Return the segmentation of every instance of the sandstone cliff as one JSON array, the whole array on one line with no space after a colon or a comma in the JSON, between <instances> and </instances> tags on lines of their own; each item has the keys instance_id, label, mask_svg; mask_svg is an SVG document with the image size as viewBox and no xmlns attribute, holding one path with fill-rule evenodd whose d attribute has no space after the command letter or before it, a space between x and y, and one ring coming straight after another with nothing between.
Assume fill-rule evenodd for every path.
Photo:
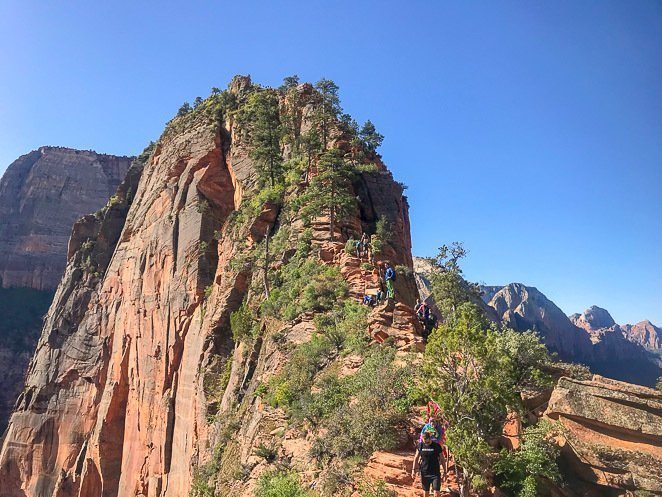
<instances>
[{"instance_id":1,"label":"sandstone cliff","mask_svg":"<svg viewBox=\"0 0 662 497\"><path fill-rule=\"evenodd\" d=\"M623 495L629 491L650 492L658 495L662 493L662 392L596 376L590 381L580 381L562 377L552 393L545 415L561 423L563 430L560 440L566 472L572 479L568 482L577 495L599 496L610 495Z\"/></svg>"},{"instance_id":2,"label":"sandstone cliff","mask_svg":"<svg viewBox=\"0 0 662 497\"><path fill-rule=\"evenodd\" d=\"M55 289L61 279L66 261L66 248L73 223L83 215L98 210L114 192L128 169L131 159L59 147L42 147L21 157L10 165L0 181L0 280L2 288L17 287L40 289Z\"/></svg>"},{"instance_id":3,"label":"sandstone cliff","mask_svg":"<svg viewBox=\"0 0 662 497\"><path fill-rule=\"evenodd\" d=\"M27 366L36 345L43 324L42 320L47 310L66 263L67 244L73 223L82 215L97 210L106 202L126 173L130 159L63 148L43 147L21 157L11 164L0 181L0 433L4 431L12 407L22 387Z\"/></svg>"},{"instance_id":4,"label":"sandstone cliff","mask_svg":"<svg viewBox=\"0 0 662 497\"><path fill-rule=\"evenodd\" d=\"M662 328L654 325L649 320L645 320L633 325L627 324L621 326L625 333L628 339L650 349L657 350L662 349Z\"/></svg>"},{"instance_id":5,"label":"sandstone cliff","mask_svg":"<svg viewBox=\"0 0 662 497\"><path fill-rule=\"evenodd\" d=\"M272 317L255 321L249 339L241 339L230 326L231 315L246 303L257 309L279 301L279 280L301 265L314 273L311 281L297 280L305 292L328 292L354 300L379 288L378 262L388 260L398 267L395 304L380 304L365 321L375 342L390 341L401 351L420 349L422 342L412 308L417 293L413 278L407 202L400 187L373 152L357 149L340 124L322 123L329 142L365 165L355 167L350 191L356 203L330 226L327 216L300 217L296 202L318 170L301 158L279 199L261 198L255 155L251 152L249 123L241 119L258 89L246 78L236 78L228 91L211 97L195 110L172 121L154 149L137 161L116 195L100 213L77 222L69 246L69 262L44 325L43 331L0 451L0 485L2 497L91 496L186 496L194 485L212 485L225 495L247 495L265 466L254 452L266 443L303 472L307 481L317 481L308 449L314 438L284 424L282 412L265 404L262 386L279 374L298 344L310 342L321 323L303 308L294 313L295 320L283 319L283 308L272 309ZM312 128L320 96L307 84L278 97L281 114L289 107L297 136ZM379 218L387 221L390 235L372 261L360 260L344 250L346 238L373 231ZM362 358L342 358L331 353L326 357L351 374L361 368ZM218 465L211 482L195 470L211 463ZM261 305L264 281L271 282L273 296ZM284 147L283 159L292 160L289 148Z\"/></svg>"}]
</instances>

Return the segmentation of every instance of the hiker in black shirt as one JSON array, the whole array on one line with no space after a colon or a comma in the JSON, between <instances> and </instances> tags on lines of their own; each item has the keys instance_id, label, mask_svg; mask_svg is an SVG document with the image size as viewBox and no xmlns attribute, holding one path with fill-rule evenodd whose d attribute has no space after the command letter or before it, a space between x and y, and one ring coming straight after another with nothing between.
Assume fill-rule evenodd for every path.
<instances>
[{"instance_id":1,"label":"hiker in black shirt","mask_svg":"<svg viewBox=\"0 0 662 497\"><path fill-rule=\"evenodd\" d=\"M432 487L435 497L438 497L441 487L441 482L442 478L441 471L442 449L440 445L432 440L431 433L427 431L423 433L423 441L418 445L412 469L412 478L414 478L418 467L421 475L421 482L425 493L425 497L429 497L430 487Z\"/></svg>"}]
</instances>

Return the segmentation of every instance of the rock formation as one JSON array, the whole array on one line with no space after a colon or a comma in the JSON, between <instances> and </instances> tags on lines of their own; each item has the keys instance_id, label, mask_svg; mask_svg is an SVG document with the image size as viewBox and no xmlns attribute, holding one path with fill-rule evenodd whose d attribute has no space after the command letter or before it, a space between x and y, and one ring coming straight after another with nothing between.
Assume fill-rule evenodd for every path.
<instances>
[{"instance_id":1,"label":"rock formation","mask_svg":"<svg viewBox=\"0 0 662 497\"><path fill-rule=\"evenodd\" d=\"M535 288L517 283L513 283L496 290L496 287L482 287L484 291L483 299L495 310L501 321L518 331L535 330L540 334L550 351L557 353L560 359L571 362L580 362L589 366L595 372L616 379L651 386L662 373L659 356L642 346L619 326L614 321L607 311L596 306L587 309L585 313L568 316L541 292Z\"/></svg>"},{"instance_id":2,"label":"rock formation","mask_svg":"<svg viewBox=\"0 0 662 497\"><path fill-rule=\"evenodd\" d=\"M284 205L258 199L258 168L250 143L250 131L240 112L258 90L247 78L236 77L228 91L212 97L189 114L173 119L154 149L139 158L105 209L76 223L69 245L69 262L57 291L0 451L0 485L3 497L136 496L184 497L194 482L195 469L219 456L218 490L233 495L249 495L264 466L253 453L259 445L279 437L280 450L303 469L311 466L309 439L283 426L282 414L266 405L257 388L281 370L291 347L310 340L317 326L313 314L302 314L293 322L270 319L262 322L253 341L234 340L230 327L230 314L263 292L264 268L276 272L301 250L319 267L337 268L346 282L349 298L356 298L380 285L376 263L387 259L399 269L395 305L379 305L367 320L375 342L390 340L402 351L419 348L421 341L412 308L416 295L412 266L407 203L401 189L375 154L367 151L364 168L358 169L351 186L356 206L335 223L336 233L329 233L329 219L322 214L308 221L296 216L289 203L317 173L312 167L289 180ZM360 261L343 250L348 237L372 230L380 217L387 221L391 235L372 262ZM301 85L292 97L279 96L280 111L292 105L297 137L311 128L319 97L310 85ZM330 144L352 154L352 145L339 123L324 129ZM262 254L268 241L271 259ZM290 160L286 146L283 159Z\"/></svg>"},{"instance_id":3,"label":"rock formation","mask_svg":"<svg viewBox=\"0 0 662 497\"><path fill-rule=\"evenodd\" d=\"M655 326L649 320L645 320L633 325L628 324L620 326L624 331L627 338L632 341L653 350L658 350L662 349L662 328Z\"/></svg>"},{"instance_id":4,"label":"rock formation","mask_svg":"<svg viewBox=\"0 0 662 497\"><path fill-rule=\"evenodd\" d=\"M534 329L540 333L551 352L555 352L565 360L580 362L586 362L590 360L592 345L590 340L585 333L575 327L561 310L543 294L535 288L517 283L513 283L504 287L493 295L488 304L495 309L501 321L516 330Z\"/></svg>"},{"instance_id":5,"label":"rock formation","mask_svg":"<svg viewBox=\"0 0 662 497\"><path fill-rule=\"evenodd\" d=\"M572 475L573 480L568 482L577 494L591 496L624 495L626 491L641 491L662 494L662 392L596 376L591 381L581 381L562 377L552 393L545 416L560 422L563 427L563 435L560 439L566 474Z\"/></svg>"},{"instance_id":6,"label":"rock formation","mask_svg":"<svg viewBox=\"0 0 662 497\"><path fill-rule=\"evenodd\" d=\"M129 157L120 157L58 147L42 147L37 150L22 156L10 165L0 181L0 284L3 288L18 287L51 290L55 289L60 281L66 262L66 248L73 223L81 216L95 211L105 204L124 177L131 161Z\"/></svg>"},{"instance_id":7,"label":"rock formation","mask_svg":"<svg viewBox=\"0 0 662 497\"><path fill-rule=\"evenodd\" d=\"M126 173L131 159L63 148L43 147L21 157L10 165L0 181L0 433L4 431L10 412L21 389L28 363L36 345L43 324L42 319L47 310L66 263L67 244L73 223L82 215L95 211L104 205Z\"/></svg>"},{"instance_id":8,"label":"rock formation","mask_svg":"<svg viewBox=\"0 0 662 497\"><path fill-rule=\"evenodd\" d=\"M407 202L402 189L371 148L358 140L350 118L328 119L329 99L306 84L277 90L259 88L246 77L236 77L226 92L217 92L192 110L172 119L158 142L134 161L125 178L104 208L77 221L68 244L68 261L0 449L0 497L174 497L219 495L250 496L277 461L308 485L332 494L351 472L353 446L337 434L356 427L347 421L364 423L352 443L368 438L370 428L393 415L387 408L402 400L407 387L400 373L415 365L424 344L412 307L418 295L413 271ZM412 495L407 459L421 422L418 418L380 451L367 444L364 476L382 478L402 497ZM389 261L396 268L395 301L381 302L367 310L356 301L381 289L381 264ZM548 412L550 417L576 419L579 407L572 404L573 391L560 382ZM511 296L502 295L504 316L534 315L545 324L547 316L529 309L524 301L530 290L519 289ZM288 128L284 147L258 141L260 119ZM349 242L364 233L374 235L370 252L358 257ZM641 420L655 404L642 398L632 407ZM324 148L341 151L344 158L323 165ZM361 382L368 386L346 392L343 381ZM305 387L295 411L290 403L301 383ZM268 178L281 164L285 172L279 183ZM331 403L335 418L319 421ZM636 443L649 444L649 425ZM342 192L348 194L337 209L330 206ZM349 162L352 174L337 179ZM306 203L318 206L316 212L305 211ZM458 490L452 477L446 483ZM617 419L604 418L615 427Z\"/></svg>"}]
</instances>

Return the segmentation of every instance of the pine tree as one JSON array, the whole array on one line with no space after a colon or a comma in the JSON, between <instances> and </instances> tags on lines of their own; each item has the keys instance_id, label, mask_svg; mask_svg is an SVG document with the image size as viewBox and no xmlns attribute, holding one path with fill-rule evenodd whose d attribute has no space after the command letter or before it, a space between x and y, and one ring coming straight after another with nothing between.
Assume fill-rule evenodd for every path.
<instances>
[{"instance_id":1,"label":"pine tree","mask_svg":"<svg viewBox=\"0 0 662 497\"><path fill-rule=\"evenodd\" d=\"M251 140L251 157L256 161L262 179L268 177L270 186L274 187L276 183L281 181L283 175L280 142L283 135L283 128L279 116L279 104L277 95L270 91L261 91L251 94L245 111Z\"/></svg>"},{"instance_id":2,"label":"pine tree","mask_svg":"<svg viewBox=\"0 0 662 497\"><path fill-rule=\"evenodd\" d=\"M367 149L374 153L380 147L382 143L384 138L381 134L377 132L375 127L373 123L369 120L364 124L359 133L360 138Z\"/></svg>"},{"instance_id":3,"label":"pine tree","mask_svg":"<svg viewBox=\"0 0 662 497\"><path fill-rule=\"evenodd\" d=\"M194 99L194 108L196 108L202 104L203 103L203 99L199 96Z\"/></svg>"},{"instance_id":4,"label":"pine tree","mask_svg":"<svg viewBox=\"0 0 662 497\"><path fill-rule=\"evenodd\" d=\"M177 113L177 117L180 117L187 114L192 110L191 105L187 102L185 102L179 109Z\"/></svg>"},{"instance_id":5,"label":"pine tree","mask_svg":"<svg viewBox=\"0 0 662 497\"><path fill-rule=\"evenodd\" d=\"M322 145L319 134L315 128L311 128L308 132L304 133L300 138L300 140L307 158L307 166L305 178L305 182L308 183L308 181L312 165L314 159L320 151Z\"/></svg>"},{"instance_id":6,"label":"pine tree","mask_svg":"<svg viewBox=\"0 0 662 497\"><path fill-rule=\"evenodd\" d=\"M320 156L318 164L318 174L312 178L306 197L306 204L303 210L304 216L316 217L323 213L328 213L330 221L329 226L330 239L335 240L335 230L337 222L349 214L355 203L355 198L352 193L352 180L354 173L351 167L345 160L341 151L336 147L325 152Z\"/></svg>"},{"instance_id":7,"label":"pine tree","mask_svg":"<svg viewBox=\"0 0 662 497\"><path fill-rule=\"evenodd\" d=\"M282 120L284 128L285 139L291 144L294 152L299 152L301 143L301 136L300 136L302 116L302 97L298 88L299 80L298 76L294 75L285 78L280 90L286 94L285 104L282 113Z\"/></svg>"},{"instance_id":8,"label":"pine tree","mask_svg":"<svg viewBox=\"0 0 662 497\"><path fill-rule=\"evenodd\" d=\"M319 93L320 97L320 101L314 116L316 125L320 128L321 134L323 149L327 150L332 123L336 120L341 111L338 93L339 87L333 81L326 79L322 79L315 84L315 87Z\"/></svg>"},{"instance_id":9,"label":"pine tree","mask_svg":"<svg viewBox=\"0 0 662 497\"><path fill-rule=\"evenodd\" d=\"M280 88L281 90L286 91L290 89L295 88L299 85L299 79L298 75L291 75L293 76L288 76L283 79L283 83L281 87Z\"/></svg>"}]
</instances>

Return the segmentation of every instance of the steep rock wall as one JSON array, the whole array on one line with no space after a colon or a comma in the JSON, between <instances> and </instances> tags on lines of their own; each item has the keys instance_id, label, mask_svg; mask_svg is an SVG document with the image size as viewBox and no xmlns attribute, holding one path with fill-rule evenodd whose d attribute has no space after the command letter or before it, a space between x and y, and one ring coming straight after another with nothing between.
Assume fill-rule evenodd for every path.
<instances>
[{"instance_id":1,"label":"steep rock wall","mask_svg":"<svg viewBox=\"0 0 662 497\"><path fill-rule=\"evenodd\" d=\"M57 147L43 147L21 157L10 165L0 181L0 281L3 288L20 287L39 289L55 289L61 279L66 261L66 248L73 223L79 218L102 207L121 182L131 162L131 158L114 156Z\"/></svg>"},{"instance_id":2,"label":"steep rock wall","mask_svg":"<svg viewBox=\"0 0 662 497\"><path fill-rule=\"evenodd\" d=\"M67 255L67 244L73 223L82 215L95 211L105 204L125 175L132 159L57 147L42 147L19 158L10 165L0 181L0 433L4 431L12 408L21 389L29 362L38 340L46 312L65 267Z\"/></svg>"},{"instance_id":3,"label":"steep rock wall","mask_svg":"<svg viewBox=\"0 0 662 497\"><path fill-rule=\"evenodd\" d=\"M172 121L140 173L130 174L125 187L100 218L89 216L78 222L69 246L69 263L46 320L41 339L29 369L26 385L11 419L0 453L0 485L3 497L136 496L185 497L190 489L195 467L209 457L217 439L218 426L209 423L210 414L235 413L238 405L245 444L236 462L246 463L252 456L260 416L259 399L248 394L257 387L257 372L271 374L281 366L258 339L249 350L244 343L235 344L228 326L231 312L237 309L259 275L259 267L235 262L264 236L266 226L275 232L287 224L295 234L304 228L300 219L287 219L266 204L245 230L237 232L233 219L256 183L256 168L241 126L231 117L219 122L216 116L201 112ZM416 295L412 271L407 205L400 188L381 164L374 172L361 173L353 185L360 207L338 225L338 240L330 240L326 219L313 220L313 241L320 264L338 265L347 275L361 269L341 250L350 231L355 235L382 215L389 219L394 235L381 257L409 269L400 277L397 287L398 305L374 311L384 321L378 326L381 339L393 332L403 349L420 342L411 306ZM221 399L209 398L206 379L230 360L233 368ZM240 99L251 83L241 77L232 84L230 92ZM366 286L357 279L350 289L357 298ZM297 327L292 323L285 325L289 334ZM304 105L302 115L310 115L310 108ZM311 325L312 315L299 323ZM333 141L342 147L340 134ZM302 129L311 124L303 118Z\"/></svg>"}]
</instances>

